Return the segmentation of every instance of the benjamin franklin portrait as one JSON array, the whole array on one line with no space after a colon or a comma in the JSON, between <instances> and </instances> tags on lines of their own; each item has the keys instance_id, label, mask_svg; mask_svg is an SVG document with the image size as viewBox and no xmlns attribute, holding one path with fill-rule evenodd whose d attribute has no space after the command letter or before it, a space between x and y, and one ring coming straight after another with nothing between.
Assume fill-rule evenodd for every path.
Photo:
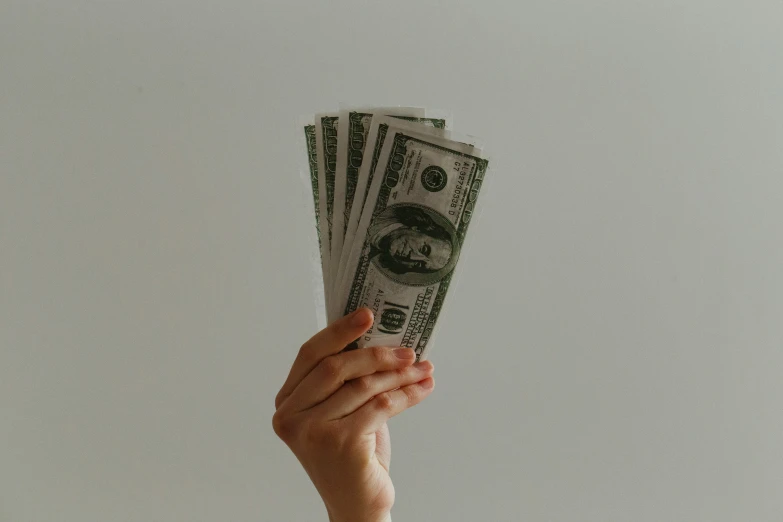
<instances>
[{"instance_id":1,"label":"benjamin franklin portrait","mask_svg":"<svg viewBox=\"0 0 783 522\"><path fill-rule=\"evenodd\" d=\"M368 232L371 247L370 258L373 263L390 278L404 284L415 285L428 285L436 282L452 271L459 255L459 244L454 226L443 216L428 208L410 204L397 204L389 207L374 217Z\"/></svg>"}]
</instances>

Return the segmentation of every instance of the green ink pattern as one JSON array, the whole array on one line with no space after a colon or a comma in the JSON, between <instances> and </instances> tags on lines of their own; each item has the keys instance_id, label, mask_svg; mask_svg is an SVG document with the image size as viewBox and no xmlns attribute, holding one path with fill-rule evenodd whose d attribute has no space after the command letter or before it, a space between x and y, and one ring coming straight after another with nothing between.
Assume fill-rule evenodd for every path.
<instances>
[{"instance_id":1,"label":"green ink pattern","mask_svg":"<svg viewBox=\"0 0 783 522\"><path fill-rule=\"evenodd\" d=\"M316 132L315 125L308 125L304 127L308 158L311 185L314 203L316 224L316 231L319 244L319 255L321 255L320 215L319 206L318 171L316 147Z\"/></svg>"}]
</instances>

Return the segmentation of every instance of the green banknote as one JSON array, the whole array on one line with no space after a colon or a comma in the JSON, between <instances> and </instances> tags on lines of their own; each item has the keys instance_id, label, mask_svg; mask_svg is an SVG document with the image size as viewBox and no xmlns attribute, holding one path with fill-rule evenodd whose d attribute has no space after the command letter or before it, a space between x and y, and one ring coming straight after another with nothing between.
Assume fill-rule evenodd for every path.
<instances>
[{"instance_id":1,"label":"green banknote","mask_svg":"<svg viewBox=\"0 0 783 522\"><path fill-rule=\"evenodd\" d=\"M359 347L380 345L412 347L420 359L424 357L445 299L476 204L488 165L480 149L471 145L392 123L386 125L382 148L378 154L363 210L347 259L339 300L343 315L361 307L368 307L375 313L376 321L372 328L356 342Z\"/></svg>"}]
</instances>

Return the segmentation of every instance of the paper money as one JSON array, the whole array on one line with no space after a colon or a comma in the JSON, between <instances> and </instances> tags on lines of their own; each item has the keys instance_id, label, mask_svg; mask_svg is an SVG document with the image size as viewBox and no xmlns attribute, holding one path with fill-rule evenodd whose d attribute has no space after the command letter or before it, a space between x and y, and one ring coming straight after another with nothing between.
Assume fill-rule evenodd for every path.
<instances>
[{"instance_id":1,"label":"paper money","mask_svg":"<svg viewBox=\"0 0 783 522\"><path fill-rule=\"evenodd\" d=\"M352 111L344 110L339 112L338 119L344 123L337 128L337 146L334 196L331 243L330 248L330 259L339 260L352 207L357 180L371 121L374 115L382 115L412 117L423 117L425 113L424 108L402 107L382 107ZM327 284L334 285L336 280L339 263L334 261L331 265Z\"/></svg>"},{"instance_id":2,"label":"paper money","mask_svg":"<svg viewBox=\"0 0 783 522\"><path fill-rule=\"evenodd\" d=\"M320 244L325 288L327 303L330 297L329 292L330 257L333 211L334 191L337 145L338 115L333 113L317 114L315 120L316 148L318 184Z\"/></svg>"},{"instance_id":3,"label":"paper money","mask_svg":"<svg viewBox=\"0 0 783 522\"><path fill-rule=\"evenodd\" d=\"M375 324L356 343L358 347L381 345L413 347L419 360L424 358L456 266L488 165L480 150L474 146L391 123L384 123L378 126L386 135L376 163L364 206L347 258L340 296L341 316L366 305L375 313Z\"/></svg>"},{"instance_id":4,"label":"paper money","mask_svg":"<svg viewBox=\"0 0 783 522\"><path fill-rule=\"evenodd\" d=\"M321 248L320 225L319 193L318 184L318 170L316 146L316 130L315 125L304 125L305 141L307 151L310 181L314 203L316 226L316 232L319 244L319 253Z\"/></svg>"},{"instance_id":5,"label":"paper money","mask_svg":"<svg viewBox=\"0 0 783 522\"><path fill-rule=\"evenodd\" d=\"M363 305L373 310L376 318L372 328L353 344L357 347L384 345L408 346L415 349L418 359L426 358L454 273L487 168L487 159L471 137L459 140L445 129L445 120L425 117L421 111L411 116L402 116L409 108L375 108L317 114L311 125L303 122L309 173L322 268L314 279L321 292L316 292L316 304L325 302L326 318L329 323Z\"/></svg>"},{"instance_id":6,"label":"paper money","mask_svg":"<svg viewBox=\"0 0 783 522\"><path fill-rule=\"evenodd\" d=\"M434 129L445 129L446 123L445 119L397 115L391 120L387 117L376 115L363 125L364 141L365 147L362 148L363 158L359 160L354 159L357 166L355 177L356 181L350 215L345 226L345 245L351 245L357 228L371 179L373 170L383 145L386 129L385 123L404 121L409 125L427 127ZM345 263L350 252L350 248L341 248L339 257L332 257L340 261L333 264L331 278L334 284L331 293L333 298L327 302L327 310L330 321L340 317L342 304L339 300L345 275L344 271ZM432 130L436 135L443 135L440 131ZM372 147L365 146L372 143Z\"/></svg>"}]
</instances>

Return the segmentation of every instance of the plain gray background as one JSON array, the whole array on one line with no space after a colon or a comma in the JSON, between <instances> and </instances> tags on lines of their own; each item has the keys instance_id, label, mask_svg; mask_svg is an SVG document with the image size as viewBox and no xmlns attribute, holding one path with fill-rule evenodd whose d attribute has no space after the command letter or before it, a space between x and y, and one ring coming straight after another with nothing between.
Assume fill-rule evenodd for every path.
<instances>
[{"instance_id":1,"label":"plain gray background","mask_svg":"<svg viewBox=\"0 0 783 522\"><path fill-rule=\"evenodd\" d=\"M437 390L425 404L391 421L397 521L783 521L783 5L780 1L610 1L352 2L3 0L0 4L0 520L7 522L325 521L321 502L296 460L272 432L273 399L299 346L316 328L310 280L311 216L303 206L296 118L340 103L421 105L453 111L456 130L481 136L492 150L493 183L434 351Z\"/></svg>"}]
</instances>

